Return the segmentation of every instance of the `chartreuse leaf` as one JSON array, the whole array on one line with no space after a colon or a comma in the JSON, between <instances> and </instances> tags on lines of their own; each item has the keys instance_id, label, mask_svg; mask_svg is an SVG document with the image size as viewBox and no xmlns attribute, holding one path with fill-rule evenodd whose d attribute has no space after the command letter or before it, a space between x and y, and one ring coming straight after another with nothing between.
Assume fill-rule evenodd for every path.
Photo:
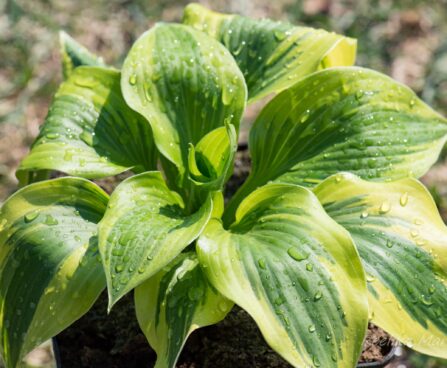
<instances>
[{"instance_id":1,"label":"chartreuse leaf","mask_svg":"<svg viewBox=\"0 0 447 368\"><path fill-rule=\"evenodd\" d=\"M18 367L24 355L33 348L45 340L57 334L87 312L105 286L105 279L97 246L97 223L101 218L106 208L108 197L100 188L85 179L71 178L61 178L32 184L18 191L3 204L0 215L0 336L2 355L8 368Z\"/></svg>"},{"instance_id":2,"label":"chartreuse leaf","mask_svg":"<svg viewBox=\"0 0 447 368\"><path fill-rule=\"evenodd\" d=\"M30 153L21 163L17 176L25 182L29 170L57 170L73 175L89 178L98 178L117 174L132 168L139 170L156 168L156 153L151 131L147 121L127 106L120 91L120 73L115 70L97 67L85 67L77 67L67 80L59 88L40 133L33 145Z\"/></svg>"},{"instance_id":3,"label":"chartreuse leaf","mask_svg":"<svg viewBox=\"0 0 447 368\"><path fill-rule=\"evenodd\" d=\"M207 134L215 129L231 123L238 131L240 119L246 103L246 89L243 77L236 63L228 51L218 42L205 34L185 25L175 24L157 24L135 42L123 65L121 83L124 97L130 106L147 118L153 129L155 142L159 150L178 169L180 186L187 177L189 143L196 145Z\"/></svg>"},{"instance_id":4,"label":"chartreuse leaf","mask_svg":"<svg viewBox=\"0 0 447 368\"><path fill-rule=\"evenodd\" d=\"M169 190L162 177L160 172L148 172L131 177L122 182L115 190L110 199L109 206L99 226L99 247L106 275L109 295L109 309L125 294L161 270L200 234L211 215L213 207L209 196L197 211L191 214L186 212L183 200L176 192Z\"/></svg>"},{"instance_id":5,"label":"chartreuse leaf","mask_svg":"<svg viewBox=\"0 0 447 368\"><path fill-rule=\"evenodd\" d=\"M233 163L235 153L237 149L237 134L233 125L229 124L227 126L218 128L212 131L203 137L196 146L190 145L189 156L189 172L190 178L197 186L206 188L209 190L221 190L225 182L231 174L231 167Z\"/></svg>"},{"instance_id":6,"label":"chartreuse leaf","mask_svg":"<svg viewBox=\"0 0 447 368\"><path fill-rule=\"evenodd\" d=\"M276 22L266 19L256 20L236 15L221 14L209 10L198 4L190 4L185 9L183 22L211 35L223 44L231 52L243 73L248 87L250 101L254 101L271 93L276 93L288 88L305 76L320 69L338 66L350 66L354 64L356 55L356 40L322 30L305 27L297 27L287 23Z\"/></svg>"},{"instance_id":7,"label":"chartreuse leaf","mask_svg":"<svg viewBox=\"0 0 447 368\"><path fill-rule=\"evenodd\" d=\"M228 231L224 229L220 221L212 219L197 242L198 257L208 279L219 292L243 308L254 318L269 345L295 367L313 366L330 367L354 367L360 354L368 317L366 282L362 266L357 252L349 234L326 214L315 196L305 188L293 185L273 183L262 187L253 192L241 203L236 214L236 221Z\"/></svg>"},{"instance_id":8,"label":"chartreuse leaf","mask_svg":"<svg viewBox=\"0 0 447 368\"><path fill-rule=\"evenodd\" d=\"M274 98L261 112L250 133L249 144L252 161L252 171L247 181L230 204L227 216L234 212L238 202L254 189L270 180L307 186L314 185L327 177L340 171L352 172L366 179L381 180L423 175L435 161L447 138L447 121L416 97L411 90L380 73L371 70L354 67L330 69L318 72L306 78Z\"/></svg>"},{"instance_id":9,"label":"chartreuse leaf","mask_svg":"<svg viewBox=\"0 0 447 368\"><path fill-rule=\"evenodd\" d=\"M181 254L166 267L135 289L135 307L139 324L150 344L157 354L156 368L174 368L181 350L188 336L196 329L216 323L223 319L230 310L233 304L216 291L208 282L201 269L195 253L190 252Z\"/></svg>"},{"instance_id":10,"label":"chartreuse leaf","mask_svg":"<svg viewBox=\"0 0 447 368\"><path fill-rule=\"evenodd\" d=\"M315 192L329 215L350 232L356 244L365 269L368 275L369 302L372 313L372 320L395 337L414 349L427 354L447 358L447 230L428 191L417 180L408 178L386 183L367 182L351 174L338 174L327 179L315 188Z\"/></svg>"},{"instance_id":11,"label":"chartreuse leaf","mask_svg":"<svg viewBox=\"0 0 447 368\"><path fill-rule=\"evenodd\" d=\"M76 41L65 32L60 30L59 35L59 39L61 51L62 61L62 67L64 79L68 78L76 67L81 66L105 66L103 59L93 54L87 49Z\"/></svg>"}]
</instances>

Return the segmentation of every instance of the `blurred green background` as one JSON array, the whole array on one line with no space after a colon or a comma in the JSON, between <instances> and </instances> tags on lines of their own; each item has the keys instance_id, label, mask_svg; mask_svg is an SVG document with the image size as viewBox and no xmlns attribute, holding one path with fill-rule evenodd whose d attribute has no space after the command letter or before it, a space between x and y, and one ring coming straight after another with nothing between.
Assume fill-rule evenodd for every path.
<instances>
[{"instance_id":1,"label":"blurred green background","mask_svg":"<svg viewBox=\"0 0 447 368\"><path fill-rule=\"evenodd\" d=\"M14 171L38 132L39 125L43 121L52 96L61 80L57 33L61 28L95 52L103 56L106 62L119 66L133 41L144 31L157 21L180 21L183 7L190 1L180 0L0 0L0 204L16 187ZM197 1L218 11L237 13L258 18L265 17L332 30L358 39L359 45L357 64L379 70L410 86L428 103L440 112L447 116L447 0L217 0ZM447 219L447 172L446 155L445 151L439 161L423 179L433 194L445 219ZM401 358L389 367L436 368L447 367L447 362L404 351ZM45 360L46 346L36 360L28 362L33 366Z\"/></svg>"}]
</instances>

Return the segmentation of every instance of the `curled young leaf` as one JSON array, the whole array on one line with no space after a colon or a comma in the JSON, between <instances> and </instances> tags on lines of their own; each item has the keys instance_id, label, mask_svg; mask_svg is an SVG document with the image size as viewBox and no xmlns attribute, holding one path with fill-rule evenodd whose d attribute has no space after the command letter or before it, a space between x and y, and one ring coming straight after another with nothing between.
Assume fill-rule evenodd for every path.
<instances>
[{"instance_id":1,"label":"curled young leaf","mask_svg":"<svg viewBox=\"0 0 447 368\"><path fill-rule=\"evenodd\" d=\"M219 292L242 307L253 317L269 345L295 367L314 366L329 367L353 367L357 362L366 330L368 314L366 282L360 259L351 238L347 232L326 214L315 196L305 188L284 184L270 184L256 190L241 203L236 214L236 221L228 231L224 229L219 221L212 218L197 242L198 257L208 279Z\"/></svg>"},{"instance_id":2,"label":"curled young leaf","mask_svg":"<svg viewBox=\"0 0 447 368\"><path fill-rule=\"evenodd\" d=\"M190 4L185 9L183 22L210 35L218 40L230 51L243 73L247 84L250 102L259 99L271 93L277 93L291 86L303 77L320 69L338 66L350 66L354 64L356 53L356 40L322 30L305 27L297 27L287 23L275 22L267 19L257 20L242 16L223 14L211 11L198 4Z\"/></svg>"},{"instance_id":3,"label":"curled young leaf","mask_svg":"<svg viewBox=\"0 0 447 368\"><path fill-rule=\"evenodd\" d=\"M161 270L199 235L211 216L213 207L210 195L203 203L201 207L191 214L185 208L183 200L175 191L170 191L159 172L148 172L131 177L124 181L116 188L111 197L108 208L99 226L99 246L106 274L109 296L109 309L125 294Z\"/></svg>"},{"instance_id":4,"label":"curled young leaf","mask_svg":"<svg viewBox=\"0 0 447 368\"><path fill-rule=\"evenodd\" d=\"M157 354L156 368L174 368L181 350L188 336L196 329L216 323L223 319L232 308L233 304L216 291L208 282L205 277L194 252L190 252L181 254L166 267L135 289L135 307L139 324L150 344Z\"/></svg>"},{"instance_id":5,"label":"curled young leaf","mask_svg":"<svg viewBox=\"0 0 447 368\"><path fill-rule=\"evenodd\" d=\"M233 124L238 132L240 119L246 103L246 89L243 77L230 53L218 42L205 34L185 25L160 23L144 34L135 42L123 65L121 84L124 97L130 106L147 118L152 127L156 145L165 158L175 165L179 175L179 187L187 179L189 143L195 145L209 132L226 124Z\"/></svg>"},{"instance_id":6,"label":"curled young leaf","mask_svg":"<svg viewBox=\"0 0 447 368\"><path fill-rule=\"evenodd\" d=\"M67 79L72 73L75 68L81 66L105 66L104 62L101 57L99 57L93 54L83 46L76 41L66 33L63 31L59 31L59 39L61 51L62 63L62 67L64 79Z\"/></svg>"},{"instance_id":7,"label":"curled young leaf","mask_svg":"<svg viewBox=\"0 0 447 368\"><path fill-rule=\"evenodd\" d=\"M4 203L0 212L0 337L3 357L7 368L15 368L21 366L21 360L31 349L62 331L87 312L105 286L105 280L97 245L97 223L101 218L106 208L108 197L100 188L84 179L68 178L61 178L30 185L17 192Z\"/></svg>"},{"instance_id":8,"label":"curled young leaf","mask_svg":"<svg viewBox=\"0 0 447 368\"><path fill-rule=\"evenodd\" d=\"M249 146L252 159L252 172L229 206L226 217L230 218L239 202L255 188L271 180L279 182L311 186L340 171L349 171L365 179L382 180L423 175L435 161L447 138L447 121L420 100L410 89L375 71L356 67L326 69L311 75L274 98L261 112L250 133Z\"/></svg>"},{"instance_id":9,"label":"curled young leaf","mask_svg":"<svg viewBox=\"0 0 447 368\"><path fill-rule=\"evenodd\" d=\"M332 176L319 185L314 190L329 215L351 233L368 276L369 301L372 321L410 347L426 354L447 358L447 229L439 215L435 203L425 187L415 179L404 179L387 183L375 183L365 181L351 174L343 174Z\"/></svg>"},{"instance_id":10,"label":"curled young leaf","mask_svg":"<svg viewBox=\"0 0 447 368\"><path fill-rule=\"evenodd\" d=\"M156 151L150 127L145 119L128 107L123 99L120 88L120 73L112 69L85 66L76 68L67 80L59 88L39 135L33 145L30 154L23 159L17 173L19 179L26 181L29 172L35 170L56 170L86 178L97 178L114 175L132 168L149 170L156 167Z\"/></svg>"},{"instance_id":11,"label":"curled young leaf","mask_svg":"<svg viewBox=\"0 0 447 368\"><path fill-rule=\"evenodd\" d=\"M196 146L190 145L188 165L189 163L189 175L191 180L198 186L204 189L213 191L222 190L223 186L230 175L232 171L231 166L234 160L234 155L237 149L237 134L233 125L227 124L226 126L215 129L203 137Z\"/></svg>"}]
</instances>

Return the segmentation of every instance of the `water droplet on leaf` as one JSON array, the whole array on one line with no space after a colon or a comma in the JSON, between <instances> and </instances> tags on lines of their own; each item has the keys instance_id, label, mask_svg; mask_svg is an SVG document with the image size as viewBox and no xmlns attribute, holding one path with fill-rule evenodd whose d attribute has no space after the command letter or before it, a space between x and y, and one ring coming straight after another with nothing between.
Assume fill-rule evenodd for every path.
<instances>
[{"instance_id":1,"label":"water droplet on leaf","mask_svg":"<svg viewBox=\"0 0 447 368\"><path fill-rule=\"evenodd\" d=\"M400 205L403 207L405 207L408 202L408 192L404 192L400 198Z\"/></svg>"},{"instance_id":2,"label":"water droplet on leaf","mask_svg":"<svg viewBox=\"0 0 447 368\"><path fill-rule=\"evenodd\" d=\"M51 226L57 225L59 223L57 219L56 219L52 216L51 215L47 215L45 220L45 224Z\"/></svg>"},{"instance_id":3,"label":"water droplet on leaf","mask_svg":"<svg viewBox=\"0 0 447 368\"><path fill-rule=\"evenodd\" d=\"M116 265L115 270L118 274L119 273L122 272L124 268L123 265Z\"/></svg>"},{"instance_id":4,"label":"water droplet on leaf","mask_svg":"<svg viewBox=\"0 0 447 368\"><path fill-rule=\"evenodd\" d=\"M389 202L388 201L384 201L381 205L379 209L379 213L381 214L385 214L389 212L391 208L391 206Z\"/></svg>"},{"instance_id":5,"label":"water droplet on leaf","mask_svg":"<svg viewBox=\"0 0 447 368\"><path fill-rule=\"evenodd\" d=\"M360 216L361 219L364 219L368 217L368 213L369 212L363 211Z\"/></svg>"},{"instance_id":6,"label":"water droplet on leaf","mask_svg":"<svg viewBox=\"0 0 447 368\"><path fill-rule=\"evenodd\" d=\"M305 111L304 111L300 120L301 123L303 123L307 121L310 115L310 111L309 109Z\"/></svg>"},{"instance_id":7,"label":"water droplet on leaf","mask_svg":"<svg viewBox=\"0 0 447 368\"><path fill-rule=\"evenodd\" d=\"M29 223L33 221L39 216L39 212L38 211L34 211L25 215L24 219L26 223Z\"/></svg>"},{"instance_id":8,"label":"water droplet on leaf","mask_svg":"<svg viewBox=\"0 0 447 368\"><path fill-rule=\"evenodd\" d=\"M47 135L46 133L46 138L53 140L53 139L57 139L59 137L59 133L48 133Z\"/></svg>"},{"instance_id":9,"label":"water droplet on leaf","mask_svg":"<svg viewBox=\"0 0 447 368\"><path fill-rule=\"evenodd\" d=\"M288 255L292 258L297 261L301 261L307 259L309 255L301 252L296 248L294 247L290 247L287 251Z\"/></svg>"},{"instance_id":10,"label":"water droplet on leaf","mask_svg":"<svg viewBox=\"0 0 447 368\"><path fill-rule=\"evenodd\" d=\"M134 85L135 85L137 81L137 77L136 74L132 74L129 78L129 84L133 86Z\"/></svg>"}]
</instances>

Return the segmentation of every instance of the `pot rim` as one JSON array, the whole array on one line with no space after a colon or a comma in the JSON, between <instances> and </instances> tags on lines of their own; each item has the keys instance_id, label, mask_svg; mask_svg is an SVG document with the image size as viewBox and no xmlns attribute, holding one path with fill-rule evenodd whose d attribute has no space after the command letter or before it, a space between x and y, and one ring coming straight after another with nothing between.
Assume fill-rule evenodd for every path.
<instances>
[{"instance_id":1,"label":"pot rim","mask_svg":"<svg viewBox=\"0 0 447 368\"><path fill-rule=\"evenodd\" d=\"M382 368L389 364L395 357L396 355L396 351L399 346L400 345L393 345L392 349L388 352L388 353L381 361L367 362L357 364L356 368Z\"/></svg>"}]
</instances>

